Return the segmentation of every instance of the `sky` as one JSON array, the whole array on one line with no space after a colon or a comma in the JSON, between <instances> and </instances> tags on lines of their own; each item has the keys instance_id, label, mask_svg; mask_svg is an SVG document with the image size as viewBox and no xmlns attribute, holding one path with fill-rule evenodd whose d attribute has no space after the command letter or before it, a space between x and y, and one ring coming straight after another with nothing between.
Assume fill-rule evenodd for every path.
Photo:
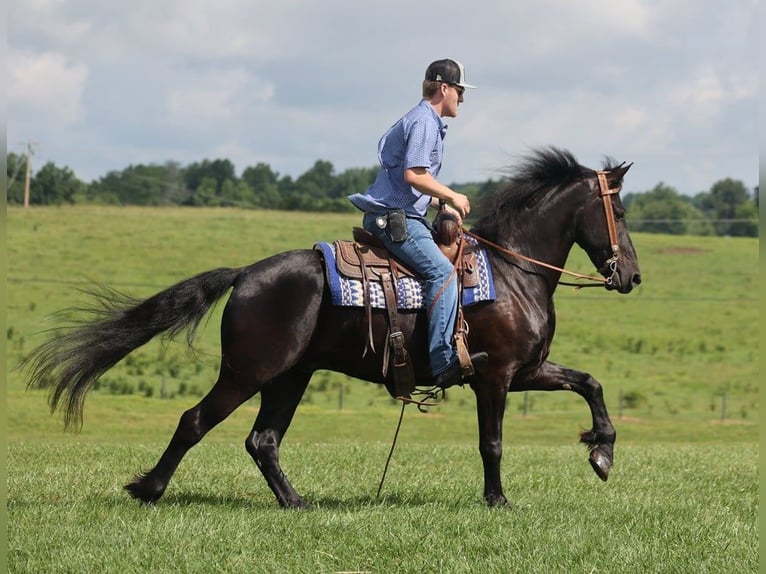
<instances>
[{"instance_id":1,"label":"sky","mask_svg":"<svg viewBox=\"0 0 766 574\"><path fill-rule=\"evenodd\" d=\"M716 181L732 177L752 189L758 184L758 0L442 0L438 2L339 0L133 0L126 2L59 0L10 0L7 4L7 152L23 153L33 141L33 170L50 161L88 182L135 164L191 163L208 159L230 159L238 172L263 161L281 175L299 176L320 159L331 162L336 170L377 165L377 141L387 128L420 101L424 70L433 59L452 58L464 63L469 89L457 117L450 119L440 180L447 184L499 179L508 167L534 148L551 145L570 150L584 166L600 168L605 156L634 163L625 180L624 191L645 192L662 183L690 196L709 189Z\"/></svg>"}]
</instances>

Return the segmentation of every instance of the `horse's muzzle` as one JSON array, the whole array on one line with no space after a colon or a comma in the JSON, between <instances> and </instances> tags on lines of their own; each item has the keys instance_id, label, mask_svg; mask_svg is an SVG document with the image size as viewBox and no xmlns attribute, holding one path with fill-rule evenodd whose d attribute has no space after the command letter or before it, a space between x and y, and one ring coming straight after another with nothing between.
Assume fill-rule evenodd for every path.
<instances>
[{"instance_id":1,"label":"horse's muzzle","mask_svg":"<svg viewBox=\"0 0 766 574\"><path fill-rule=\"evenodd\" d=\"M622 273L618 270L614 270L610 276L608 276L605 284L606 290L615 290L622 294L626 294L631 292L635 286L638 286L642 280L640 272L626 273ZM623 279L627 275L627 280Z\"/></svg>"}]
</instances>

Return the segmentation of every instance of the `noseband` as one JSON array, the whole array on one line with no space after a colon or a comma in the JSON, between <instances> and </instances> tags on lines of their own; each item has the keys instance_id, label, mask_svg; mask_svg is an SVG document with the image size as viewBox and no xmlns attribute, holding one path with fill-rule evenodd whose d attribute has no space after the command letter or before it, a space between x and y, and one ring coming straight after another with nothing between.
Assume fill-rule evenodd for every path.
<instances>
[{"instance_id":1,"label":"noseband","mask_svg":"<svg viewBox=\"0 0 766 574\"><path fill-rule=\"evenodd\" d=\"M559 284L573 286L577 289L584 287L609 286L613 284L614 278L617 274L617 264L620 251L618 241L616 224L612 201L610 196L618 194L622 186L610 189L607 179L608 171L596 171L599 187L599 194L603 203L612 255L598 271L605 276L607 271L611 272L608 277L586 275L566 270L524 255L501 246L463 229L464 234L501 252L511 256L576 278L594 281L596 283L586 284L559 282Z\"/></svg>"}]
</instances>

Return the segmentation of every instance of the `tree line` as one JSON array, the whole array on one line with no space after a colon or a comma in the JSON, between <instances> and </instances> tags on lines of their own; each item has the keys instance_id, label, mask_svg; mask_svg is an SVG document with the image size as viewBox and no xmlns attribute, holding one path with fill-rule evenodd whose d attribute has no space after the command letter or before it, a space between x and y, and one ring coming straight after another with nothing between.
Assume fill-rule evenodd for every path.
<instances>
[{"instance_id":1,"label":"tree line","mask_svg":"<svg viewBox=\"0 0 766 574\"><path fill-rule=\"evenodd\" d=\"M323 212L352 212L356 209L347 200L348 195L366 190L376 177L379 167L352 168L336 173L332 162L318 159L312 167L295 179L288 175L281 175L264 162L249 166L238 177L234 164L228 159L205 160L184 166L173 161L162 164L131 165L121 171L112 171L90 183L81 181L69 167L60 167L51 162L46 163L32 177L30 183L30 205L88 204L160 206L214 206ZM659 182L652 190L624 194L623 200L631 230L653 233L746 236L759 236L759 189L749 190L741 181L728 178L716 182L709 190L690 196L680 194L676 189ZM14 178L25 164L26 156L8 152L6 165L8 181L7 199L9 204L23 204L24 182ZM454 189L468 195L477 206L475 214L480 215L482 198L503 182L490 179L484 182L451 185Z\"/></svg>"}]
</instances>

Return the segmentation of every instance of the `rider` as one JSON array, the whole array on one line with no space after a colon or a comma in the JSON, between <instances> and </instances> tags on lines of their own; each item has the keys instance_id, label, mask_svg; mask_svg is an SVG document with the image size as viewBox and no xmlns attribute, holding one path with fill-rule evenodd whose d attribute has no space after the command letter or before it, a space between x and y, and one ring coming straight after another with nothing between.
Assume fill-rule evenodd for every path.
<instances>
[{"instance_id":1,"label":"rider","mask_svg":"<svg viewBox=\"0 0 766 574\"><path fill-rule=\"evenodd\" d=\"M442 164L443 148L447 127L442 118L455 118L466 89L475 87L466 83L464 66L455 60L443 59L432 62L427 68L422 88L423 100L387 130L378 143L378 157L381 168L375 181L364 194L359 193L349 196L349 200L364 213L363 226L383 242L390 252L424 279L424 305L429 313L429 357L435 385L443 388L462 383L461 369L452 340L457 312L457 279L453 274L453 266L435 244L429 223L424 219L429 206L438 207L440 200L452 205L445 207L457 216L459 224L471 211L468 196L456 192L436 180ZM476 353L470 356L474 365L487 360L487 353Z\"/></svg>"}]
</instances>

